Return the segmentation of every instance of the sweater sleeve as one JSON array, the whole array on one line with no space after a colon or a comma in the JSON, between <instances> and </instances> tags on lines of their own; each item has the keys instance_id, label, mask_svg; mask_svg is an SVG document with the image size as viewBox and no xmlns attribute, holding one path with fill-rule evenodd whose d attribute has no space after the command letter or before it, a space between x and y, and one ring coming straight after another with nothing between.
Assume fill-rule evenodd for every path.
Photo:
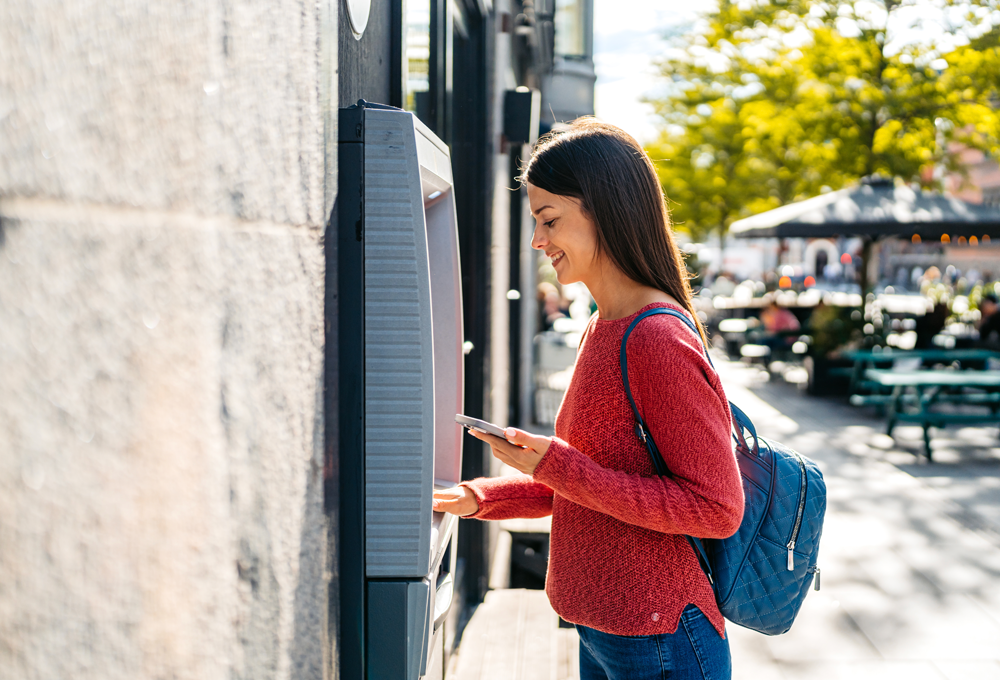
<instances>
[{"instance_id":1,"label":"sweater sleeve","mask_svg":"<svg viewBox=\"0 0 1000 680\"><path fill-rule=\"evenodd\" d=\"M529 475L519 474L509 476L481 478L459 484L470 489L476 497L479 510L466 518L486 520L499 520L519 518L537 518L547 516L552 513L553 490L549 486L534 480Z\"/></svg>"},{"instance_id":2,"label":"sweater sleeve","mask_svg":"<svg viewBox=\"0 0 1000 680\"><path fill-rule=\"evenodd\" d=\"M534 477L571 501L628 523L661 532L708 538L725 538L736 532L743 516L742 482L732 446L730 414L722 386L705 359L698 341L688 329L670 327L665 322L682 323L668 317L654 317L643 322L647 327L638 327L628 342L630 383L636 403L672 475L668 477L648 476L604 468L582 452L556 438L534 471Z\"/></svg>"}]
</instances>

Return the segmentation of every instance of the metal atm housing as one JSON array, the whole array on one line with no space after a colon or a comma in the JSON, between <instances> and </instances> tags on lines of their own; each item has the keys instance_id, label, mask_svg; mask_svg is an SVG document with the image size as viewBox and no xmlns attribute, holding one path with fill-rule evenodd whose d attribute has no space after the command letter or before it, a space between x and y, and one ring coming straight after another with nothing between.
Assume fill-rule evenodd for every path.
<instances>
[{"instance_id":1,"label":"metal atm housing","mask_svg":"<svg viewBox=\"0 0 1000 680\"><path fill-rule=\"evenodd\" d=\"M417 680L425 675L454 591L457 517L431 511L433 488L453 486L461 480L462 433L453 416L462 411L464 394L462 306L458 241L451 163L448 147L410 112L363 102L339 112L337 219L339 420L341 675L346 678Z\"/></svg>"}]
</instances>

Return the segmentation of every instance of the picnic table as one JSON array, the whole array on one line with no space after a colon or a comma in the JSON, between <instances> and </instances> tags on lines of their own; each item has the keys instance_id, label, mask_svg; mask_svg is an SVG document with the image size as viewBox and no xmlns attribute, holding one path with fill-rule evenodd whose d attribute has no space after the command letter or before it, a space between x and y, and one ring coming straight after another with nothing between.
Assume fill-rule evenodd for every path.
<instances>
[{"instance_id":1,"label":"picnic table","mask_svg":"<svg viewBox=\"0 0 1000 680\"><path fill-rule=\"evenodd\" d=\"M913 422L922 425L924 438L924 452L929 462L933 460L930 443L930 427L944 428L948 423L974 424L989 423L1000 423L1000 371L983 370L912 370L908 371L867 369L864 377L875 384L892 390L887 403L887 434L891 436L897 422ZM934 408L942 404L982 406L989 410L975 413L964 411L939 411Z\"/></svg>"},{"instance_id":2,"label":"picnic table","mask_svg":"<svg viewBox=\"0 0 1000 680\"><path fill-rule=\"evenodd\" d=\"M916 350L896 350L888 349L877 352L870 350L853 350L842 352L841 357L853 362L853 366L846 369L850 374L850 385L851 403L855 405L882 405L888 402L888 395L878 393L866 395L858 394L862 389L878 387L869 381L865 381L866 370L887 367L897 366L909 361L916 365L907 368L915 370L926 364L953 364L957 362L964 368L983 366L991 359L1000 360L1000 352L984 349L954 349L932 348Z\"/></svg>"}]
</instances>

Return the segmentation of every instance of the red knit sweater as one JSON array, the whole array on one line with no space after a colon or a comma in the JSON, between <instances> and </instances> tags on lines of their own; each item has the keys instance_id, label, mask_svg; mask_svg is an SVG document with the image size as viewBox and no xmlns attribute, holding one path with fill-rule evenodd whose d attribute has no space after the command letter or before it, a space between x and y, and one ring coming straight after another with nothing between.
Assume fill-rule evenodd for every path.
<instances>
[{"instance_id":1,"label":"red knit sweater","mask_svg":"<svg viewBox=\"0 0 1000 680\"><path fill-rule=\"evenodd\" d=\"M634 399L674 477L658 478L647 451L634 432L634 420L622 383L618 349L626 327L643 310L667 303L655 303L626 318L611 320L592 319L581 342L573 376L556 419L556 437L532 474L478 479L464 483L474 492L480 508L472 518L491 520L552 516L546 591L554 609L563 619L612 634L644 635L676 632L681 612L688 603L696 604L723 636L724 622L708 582L683 534L716 539L733 535L741 522L744 502L741 479L732 446L728 402L716 373L707 362L699 338L678 319L663 314L644 319L633 331L628 342L629 377Z\"/></svg>"}]
</instances>

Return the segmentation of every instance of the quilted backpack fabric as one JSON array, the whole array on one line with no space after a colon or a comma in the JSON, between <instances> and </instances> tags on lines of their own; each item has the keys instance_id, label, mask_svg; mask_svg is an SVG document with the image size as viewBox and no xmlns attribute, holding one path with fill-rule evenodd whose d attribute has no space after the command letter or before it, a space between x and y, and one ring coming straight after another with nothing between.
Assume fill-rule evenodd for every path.
<instances>
[{"instance_id":1,"label":"quilted backpack fabric","mask_svg":"<svg viewBox=\"0 0 1000 680\"><path fill-rule=\"evenodd\" d=\"M820 572L817 561L826 503L826 488L821 471L813 461L781 444L758 436L751 421L738 407L730 403L733 418L737 460L741 473L745 498L745 509L741 525L734 535L725 539L703 539L687 537L714 589L720 611L730 622L769 635L781 634L789 630L812 584L818 591ZM687 317L672 308L653 308L638 316L628 327L622 340L620 359L625 390L636 418L636 432L648 449L658 474L669 477L669 471L637 409L629 387L626 346L631 331L642 319L655 314L667 314L678 318L697 334L697 329Z\"/></svg>"}]
</instances>

